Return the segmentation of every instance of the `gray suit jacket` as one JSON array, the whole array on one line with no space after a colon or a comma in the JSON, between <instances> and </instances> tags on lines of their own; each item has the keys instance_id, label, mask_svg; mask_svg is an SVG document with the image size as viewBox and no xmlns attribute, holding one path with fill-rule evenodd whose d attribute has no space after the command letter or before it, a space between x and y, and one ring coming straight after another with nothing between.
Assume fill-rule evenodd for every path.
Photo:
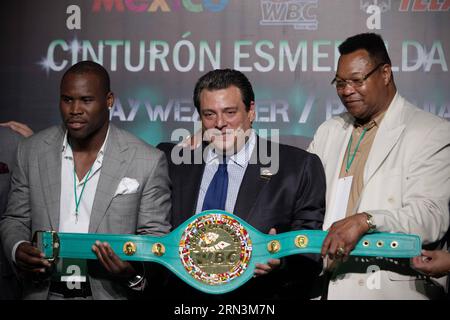
<instances>
[{"instance_id":1,"label":"gray suit jacket","mask_svg":"<svg viewBox=\"0 0 450 320\"><path fill-rule=\"evenodd\" d=\"M10 180L14 159L16 152L17 146L22 137L10 129L4 127L0 127L0 164L2 167L0 171L0 217L2 216L6 209L9 190L10 188ZM20 295L17 280L7 261L3 251L0 250L0 300L11 299L15 299Z\"/></svg>"},{"instance_id":2,"label":"gray suit jacket","mask_svg":"<svg viewBox=\"0 0 450 320\"><path fill-rule=\"evenodd\" d=\"M162 152L146 144L135 137L111 124L100 176L91 214L89 233L151 234L160 236L170 230L170 181L168 175L167 163ZM8 259L12 259L11 253L14 245L21 240L30 240L35 230L58 230L60 214L61 174L61 160L64 129L58 125L38 133L18 145L17 161L12 178L11 193L6 213L0 223L0 234L3 247ZM106 273L93 275L89 268L89 278L94 299L126 299L130 290L123 284L110 278ZM25 281L24 299L46 299L48 294L49 281L37 283ZM121 180L126 177L136 179L139 184L138 193L113 196Z\"/></svg>"}]
</instances>

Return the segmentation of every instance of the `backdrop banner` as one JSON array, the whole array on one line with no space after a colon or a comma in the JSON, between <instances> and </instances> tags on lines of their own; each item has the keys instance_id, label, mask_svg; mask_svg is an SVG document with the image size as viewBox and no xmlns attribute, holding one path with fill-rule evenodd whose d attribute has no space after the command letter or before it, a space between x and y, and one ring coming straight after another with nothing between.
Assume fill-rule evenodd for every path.
<instances>
[{"instance_id":1,"label":"backdrop banner","mask_svg":"<svg viewBox=\"0 0 450 320\"><path fill-rule=\"evenodd\" d=\"M131 0L41 0L1 1L1 104L0 121L15 120L26 123L36 131L61 122L58 107L60 80L65 70L78 61L89 59L100 63L109 71L116 100L111 113L111 121L153 145L163 141L176 141L199 128L199 118L192 101L192 93L196 80L205 73L215 68L236 68L248 76L255 89L257 114L254 126L262 136L280 135L281 142L305 148L321 123L345 110L330 82L334 76L339 56L337 46L348 37L363 32L377 32L385 39L392 61L395 80L400 93L419 107L443 118L450 119L449 61L450 45L450 0Z\"/></svg>"}]
</instances>

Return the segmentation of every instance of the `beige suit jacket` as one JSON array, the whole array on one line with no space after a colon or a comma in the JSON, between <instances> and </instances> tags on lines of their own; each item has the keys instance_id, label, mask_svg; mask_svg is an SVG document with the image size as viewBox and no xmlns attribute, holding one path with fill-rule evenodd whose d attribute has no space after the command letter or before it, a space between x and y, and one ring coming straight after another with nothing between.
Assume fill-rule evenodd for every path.
<instances>
[{"instance_id":1,"label":"beige suit jacket","mask_svg":"<svg viewBox=\"0 0 450 320\"><path fill-rule=\"evenodd\" d=\"M442 239L449 225L450 177L450 122L423 111L412 105L399 95L396 94L382 122L368 157L364 172L364 185L361 198L355 212L368 212L373 215L378 231L418 234L425 245ZM439 288L421 277L409 267L409 260L355 258L342 265L341 274L330 282L328 299L422 299L433 298ZM331 215L331 209L336 201L335 197L339 173L349 138L353 129L353 118L349 113L345 113L327 121L319 127L308 150L319 155L325 168L327 183L327 210L323 227L326 231L337 218Z\"/></svg>"}]
</instances>

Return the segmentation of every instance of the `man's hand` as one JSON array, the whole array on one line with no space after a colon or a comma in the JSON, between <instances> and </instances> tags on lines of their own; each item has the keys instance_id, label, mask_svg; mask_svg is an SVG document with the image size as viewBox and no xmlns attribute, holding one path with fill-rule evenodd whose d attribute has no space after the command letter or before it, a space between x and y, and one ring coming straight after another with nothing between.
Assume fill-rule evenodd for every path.
<instances>
[{"instance_id":1,"label":"man's hand","mask_svg":"<svg viewBox=\"0 0 450 320\"><path fill-rule=\"evenodd\" d=\"M10 122L0 123L0 126L7 127L23 136L24 137L28 137L34 134L34 132L25 124L14 121L8 121Z\"/></svg>"},{"instance_id":2,"label":"man's hand","mask_svg":"<svg viewBox=\"0 0 450 320\"><path fill-rule=\"evenodd\" d=\"M129 278L137 274L132 265L129 262L121 260L114 252L110 245L106 242L102 243L100 241L96 241L95 245L92 246L92 250L96 255L98 259L104 268L111 274L118 277L123 278Z\"/></svg>"},{"instance_id":3,"label":"man's hand","mask_svg":"<svg viewBox=\"0 0 450 320\"><path fill-rule=\"evenodd\" d=\"M440 250L429 251L427 250L422 250L422 255L412 259L413 268L429 276L437 277L441 277L446 275L450 273L450 253L446 251Z\"/></svg>"},{"instance_id":4,"label":"man's hand","mask_svg":"<svg viewBox=\"0 0 450 320\"><path fill-rule=\"evenodd\" d=\"M280 259L269 259L267 263L268 264L260 264L258 262L255 266L254 277L263 276L261 275L266 275L279 267L281 262ZM272 227L269 232L269 234L274 235L276 234L276 230Z\"/></svg>"},{"instance_id":5,"label":"man's hand","mask_svg":"<svg viewBox=\"0 0 450 320\"><path fill-rule=\"evenodd\" d=\"M46 273L47 268L51 267L51 263L48 260L44 259L44 254L38 249L34 247L28 242L22 242L17 248L15 254L15 258L17 267L22 271L29 274L37 274Z\"/></svg>"},{"instance_id":6,"label":"man's hand","mask_svg":"<svg viewBox=\"0 0 450 320\"><path fill-rule=\"evenodd\" d=\"M353 250L360 238L369 230L369 226L367 223L368 216L364 213L359 213L352 216L348 217L336 222L329 228L328 233L323 243L321 253L322 257L328 256L329 258L334 260L338 259L342 259L348 256L351 250Z\"/></svg>"}]
</instances>

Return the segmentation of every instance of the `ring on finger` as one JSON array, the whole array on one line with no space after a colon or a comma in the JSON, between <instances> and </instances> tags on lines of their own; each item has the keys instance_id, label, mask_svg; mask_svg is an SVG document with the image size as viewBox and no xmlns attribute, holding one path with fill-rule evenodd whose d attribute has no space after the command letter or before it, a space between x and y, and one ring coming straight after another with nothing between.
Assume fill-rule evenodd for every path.
<instances>
[{"instance_id":1,"label":"ring on finger","mask_svg":"<svg viewBox=\"0 0 450 320\"><path fill-rule=\"evenodd\" d=\"M343 247L339 247L336 252L336 256L340 257L344 255L345 253L345 249Z\"/></svg>"}]
</instances>

